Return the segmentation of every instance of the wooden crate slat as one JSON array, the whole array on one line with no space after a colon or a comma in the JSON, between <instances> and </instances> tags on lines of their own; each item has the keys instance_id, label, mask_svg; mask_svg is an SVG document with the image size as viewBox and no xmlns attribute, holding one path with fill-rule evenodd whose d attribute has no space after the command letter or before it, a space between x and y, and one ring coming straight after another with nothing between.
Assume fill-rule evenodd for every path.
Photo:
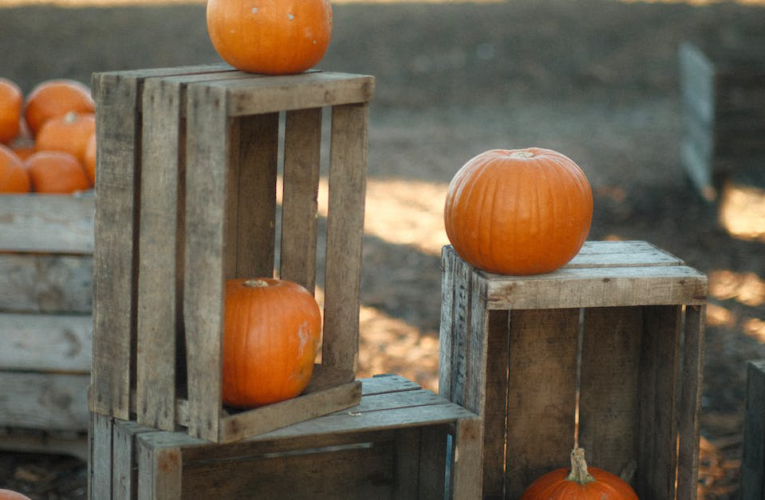
<instances>
[{"instance_id":1,"label":"wooden crate slat","mask_svg":"<svg viewBox=\"0 0 765 500\"><path fill-rule=\"evenodd\" d=\"M48 455L63 455L76 457L84 462L89 460L90 445L87 431L75 433L69 432L50 432L42 430L14 429L7 429L0 426L0 450L12 452L33 453Z\"/></svg>"},{"instance_id":2,"label":"wooden crate slat","mask_svg":"<svg viewBox=\"0 0 765 500\"><path fill-rule=\"evenodd\" d=\"M743 433L743 443L740 486L741 500L758 500L765 497L765 396L765 360L754 360L747 363L747 382L746 409Z\"/></svg>"},{"instance_id":3,"label":"wooden crate slat","mask_svg":"<svg viewBox=\"0 0 765 500\"><path fill-rule=\"evenodd\" d=\"M225 212L227 188L235 181L229 178L233 173L228 168L230 141L228 133L228 119L225 113L225 96L206 87L192 85L187 88L189 99L187 118L187 157L184 305L188 366L189 418L189 434L214 441L218 438L221 413L221 379L222 335L224 308L224 279L226 275L233 277L235 272L231 262L224 262L224 244L231 231Z\"/></svg>"},{"instance_id":4,"label":"wooden crate slat","mask_svg":"<svg viewBox=\"0 0 765 500\"><path fill-rule=\"evenodd\" d=\"M87 194L64 196L37 196L4 194L0 201L0 249L9 252L37 252L92 255L94 246L93 228L95 213L94 196Z\"/></svg>"},{"instance_id":5,"label":"wooden crate slat","mask_svg":"<svg viewBox=\"0 0 765 500\"><path fill-rule=\"evenodd\" d=\"M179 327L177 285L182 269L178 267L179 186L182 182L179 151L181 136L180 107L180 85L166 83L160 79L145 81L143 93L143 112L139 249L140 255L138 286L137 349L136 373L137 421L141 424L167 430L175 430L176 366L176 338Z\"/></svg>"},{"instance_id":6,"label":"wooden crate slat","mask_svg":"<svg viewBox=\"0 0 765 500\"><path fill-rule=\"evenodd\" d=\"M579 445L586 450L588 464L607 470L617 475L637 457L636 448L637 444L633 432L639 422L638 401L640 346L642 327L642 311L640 307L585 308L581 371L579 419Z\"/></svg>"},{"instance_id":7,"label":"wooden crate slat","mask_svg":"<svg viewBox=\"0 0 765 500\"><path fill-rule=\"evenodd\" d=\"M39 429L84 432L88 427L87 395L90 375L79 375L15 372L4 372L0 378L0 392L5 400L14 402L0 407L0 422L9 427L16 428Z\"/></svg>"},{"instance_id":8,"label":"wooden crate slat","mask_svg":"<svg viewBox=\"0 0 765 500\"><path fill-rule=\"evenodd\" d=\"M89 373L91 362L92 320L89 315L40 315L0 313L0 369L7 370L61 371Z\"/></svg>"},{"instance_id":9,"label":"wooden crate slat","mask_svg":"<svg viewBox=\"0 0 765 500\"><path fill-rule=\"evenodd\" d=\"M450 336L451 340L451 369L449 373L449 389L443 389L449 396L450 400L464 406L466 401L465 393L467 378L467 356L470 340L470 317L471 267L461 260L455 260L453 269L454 277L453 281L454 293L453 301L454 307Z\"/></svg>"},{"instance_id":10,"label":"wooden crate slat","mask_svg":"<svg viewBox=\"0 0 765 500\"><path fill-rule=\"evenodd\" d=\"M447 440L448 432L441 426L428 426L420 428L419 468L418 475L419 487L417 492L419 500L439 500L443 498L446 490L446 479L447 461L451 460L447 446Z\"/></svg>"},{"instance_id":11,"label":"wooden crate slat","mask_svg":"<svg viewBox=\"0 0 765 500\"><path fill-rule=\"evenodd\" d=\"M114 420L112 424L112 500L137 500L138 476L137 467L133 467L137 462L136 438L140 433L155 432L155 430L131 421Z\"/></svg>"},{"instance_id":12,"label":"wooden crate slat","mask_svg":"<svg viewBox=\"0 0 765 500\"><path fill-rule=\"evenodd\" d=\"M451 496L455 499L469 500L482 497L482 450L483 434L481 430L482 422L478 417L473 419L462 419L455 423L456 431L454 435L455 465L452 470L451 485ZM461 464L477 464L473 467L466 467Z\"/></svg>"},{"instance_id":13,"label":"wooden crate slat","mask_svg":"<svg viewBox=\"0 0 765 500\"><path fill-rule=\"evenodd\" d=\"M421 459L420 455L421 443L421 428L411 428L398 431L395 438L394 454L395 479L392 490L392 498L418 498L419 494L419 480Z\"/></svg>"},{"instance_id":14,"label":"wooden crate slat","mask_svg":"<svg viewBox=\"0 0 765 500\"><path fill-rule=\"evenodd\" d=\"M179 448L153 448L144 444L139 435L138 456L137 460L138 468L138 498L142 500L182 500L182 468L181 453ZM155 474L154 471L161 471L161 474Z\"/></svg>"},{"instance_id":15,"label":"wooden crate slat","mask_svg":"<svg viewBox=\"0 0 765 500\"><path fill-rule=\"evenodd\" d=\"M112 500L112 472L113 468L112 455L112 418L96 413L91 413L89 425L90 456L88 462L88 500Z\"/></svg>"},{"instance_id":16,"label":"wooden crate slat","mask_svg":"<svg viewBox=\"0 0 765 500\"><path fill-rule=\"evenodd\" d=\"M362 394L365 396L393 392L415 390L422 388L419 385L399 375L386 374L384 375L377 375L373 377L359 379L362 383Z\"/></svg>"},{"instance_id":17,"label":"wooden crate slat","mask_svg":"<svg viewBox=\"0 0 765 500\"><path fill-rule=\"evenodd\" d=\"M318 195L320 175L320 159L322 112L321 107L312 109L300 110L286 112L284 160L281 237L280 278L298 283L313 294L315 292L316 270Z\"/></svg>"},{"instance_id":18,"label":"wooden crate slat","mask_svg":"<svg viewBox=\"0 0 765 500\"><path fill-rule=\"evenodd\" d=\"M660 500L675 498L675 488L677 457L677 425L679 401L679 382L680 336L681 306L644 307L644 329L641 347L640 388L637 474L636 481L636 491L639 497Z\"/></svg>"},{"instance_id":19,"label":"wooden crate slat","mask_svg":"<svg viewBox=\"0 0 765 500\"><path fill-rule=\"evenodd\" d=\"M309 72L298 75L280 76L259 80L215 82L210 85L226 90L229 96L228 109L230 116L240 116L292 110L345 105L371 102L374 89L374 80L371 76L353 75L331 72Z\"/></svg>"},{"instance_id":20,"label":"wooden crate slat","mask_svg":"<svg viewBox=\"0 0 765 500\"><path fill-rule=\"evenodd\" d=\"M365 195L366 185L368 104L356 105L334 106L332 110L332 128L330 160L325 289L324 322L324 340L322 354L322 362L329 365L352 370L356 369L358 354L359 302L361 275Z\"/></svg>"},{"instance_id":21,"label":"wooden crate slat","mask_svg":"<svg viewBox=\"0 0 765 500\"><path fill-rule=\"evenodd\" d=\"M536 478L549 471L551 467L567 467L573 444L576 400L576 380L577 348L579 325L579 309L548 310L511 311L510 316L510 336L509 385L507 431L506 495L516 499Z\"/></svg>"},{"instance_id":22,"label":"wooden crate slat","mask_svg":"<svg viewBox=\"0 0 765 500\"><path fill-rule=\"evenodd\" d=\"M234 250L236 266L234 276L227 274L226 278L273 278L275 238L277 159L278 151L279 117L278 112L239 118L234 120L231 136L231 156L229 162L230 168L234 170L233 176L234 182L229 183L227 198L230 222L227 226L229 230L227 236L230 246L229 252Z\"/></svg>"},{"instance_id":23,"label":"wooden crate slat","mask_svg":"<svg viewBox=\"0 0 765 500\"><path fill-rule=\"evenodd\" d=\"M505 450L508 403L508 384L510 347L509 342L509 311L488 311L488 320L485 326L488 340L484 408L483 413L486 417L484 422L483 481L483 491L485 497L502 498L504 489ZM475 364L479 364L480 360L476 359ZM474 411L479 412L477 407Z\"/></svg>"},{"instance_id":24,"label":"wooden crate slat","mask_svg":"<svg viewBox=\"0 0 765 500\"><path fill-rule=\"evenodd\" d=\"M697 478L699 466L700 421L703 375L704 351L704 329L706 313L706 306L687 306L685 312L685 325L681 379L681 392L679 431L677 498L696 500L697 496L697 482L692 479Z\"/></svg>"},{"instance_id":25,"label":"wooden crate slat","mask_svg":"<svg viewBox=\"0 0 765 500\"><path fill-rule=\"evenodd\" d=\"M450 250L450 247L443 247L441 263L442 271L441 294L441 313L439 335L439 393L447 399L452 400L452 393L451 389L453 373L453 366L452 361L454 354L453 330L454 326L455 302L455 273L456 253Z\"/></svg>"},{"instance_id":26,"label":"wooden crate slat","mask_svg":"<svg viewBox=\"0 0 765 500\"><path fill-rule=\"evenodd\" d=\"M682 260L658 249L644 251L641 249L634 252L613 254L600 254L596 253L586 254L581 253L565 266L568 269L580 267L582 268L605 267L632 267L655 266L675 266L684 264Z\"/></svg>"}]
</instances>

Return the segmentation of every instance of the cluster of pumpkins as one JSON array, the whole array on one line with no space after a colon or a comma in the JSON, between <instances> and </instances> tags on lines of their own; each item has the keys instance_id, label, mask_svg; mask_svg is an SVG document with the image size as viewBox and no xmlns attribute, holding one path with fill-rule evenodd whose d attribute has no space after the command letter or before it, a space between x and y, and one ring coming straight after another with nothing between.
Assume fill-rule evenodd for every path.
<instances>
[{"instance_id":1,"label":"cluster of pumpkins","mask_svg":"<svg viewBox=\"0 0 765 500\"><path fill-rule=\"evenodd\" d=\"M95 104L86 85L76 81L63 79L50 80L37 84L25 98L19 87L11 80L0 78L0 193L23 193L68 194L94 188L96 163Z\"/></svg>"}]
</instances>

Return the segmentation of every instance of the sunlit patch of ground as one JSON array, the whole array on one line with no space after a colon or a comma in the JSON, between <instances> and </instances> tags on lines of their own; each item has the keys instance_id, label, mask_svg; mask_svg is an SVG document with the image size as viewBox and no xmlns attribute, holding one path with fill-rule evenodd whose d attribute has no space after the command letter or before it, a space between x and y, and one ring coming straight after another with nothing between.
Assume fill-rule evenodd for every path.
<instances>
[{"instance_id":1,"label":"sunlit patch of ground","mask_svg":"<svg viewBox=\"0 0 765 500\"><path fill-rule=\"evenodd\" d=\"M758 240L765 243L765 189L754 187L744 187L729 185L724 188L720 203L720 223L732 236L743 240Z\"/></svg>"}]
</instances>

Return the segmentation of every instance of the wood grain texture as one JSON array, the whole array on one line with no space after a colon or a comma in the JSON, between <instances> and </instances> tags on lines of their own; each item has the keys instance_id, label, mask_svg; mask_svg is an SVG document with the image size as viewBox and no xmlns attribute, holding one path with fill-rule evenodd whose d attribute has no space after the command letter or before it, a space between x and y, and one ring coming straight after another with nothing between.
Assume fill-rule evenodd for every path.
<instances>
[{"instance_id":1,"label":"wood grain texture","mask_svg":"<svg viewBox=\"0 0 765 500\"><path fill-rule=\"evenodd\" d=\"M359 299L361 278L364 213L366 184L368 105L346 105L332 107L332 120L328 204L324 321L324 336L322 355L322 363L355 371L358 360Z\"/></svg>"},{"instance_id":2,"label":"wood grain texture","mask_svg":"<svg viewBox=\"0 0 765 500\"><path fill-rule=\"evenodd\" d=\"M136 439L139 434L151 432L155 430L132 421L114 420L112 434L113 443L112 464L112 500L138 500L138 459L136 445Z\"/></svg>"},{"instance_id":3,"label":"wood grain texture","mask_svg":"<svg viewBox=\"0 0 765 500\"><path fill-rule=\"evenodd\" d=\"M182 459L179 447L168 447L156 448L151 446L139 436L137 441L138 445L138 457L137 461L138 473L138 498L142 500L182 500Z\"/></svg>"},{"instance_id":4,"label":"wood grain texture","mask_svg":"<svg viewBox=\"0 0 765 500\"><path fill-rule=\"evenodd\" d=\"M113 468L112 455L112 438L113 418L96 413L91 413L89 423L90 457L88 461L88 500L112 500L112 472Z\"/></svg>"},{"instance_id":5,"label":"wood grain texture","mask_svg":"<svg viewBox=\"0 0 765 500\"><path fill-rule=\"evenodd\" d=\"M298 283L313 294L315 290L316 270L318 196L320 171L322 108L316 108L286 112L284 159L281 238L280 278Z\"/></svg>"},{"instance_id":6,"label":"wood grain texture","mask_svg":"<svg viewBox=\"0 0 765 500\"><path fill-rule=\"evenodd\" d=\"M0 248L4 251L58 253L92 255L94 247L94 232L95 200L91 193L84 193L79 195L47 196L38 196L5 194L0 200Z\"/></svg>"},{"instance_id":7,"label":"wood grain texture","mask_svg":"<svg viewBox=\"0 0 765 500\"><path fill-rule=\"evenodd\" d=\"M506 461L505 454L506 433L508 413L508 385L510 348L509 341L509 311L487 311L488 319L485 328L487 340L486 362L485 395L482 413L478 412L484 417L483 468L483 494L486 499L504 498L505 466Z\"/></svg>"},{"instance_id":8,"label":"wood grain texture","mask_svg":"<svg viewBox=\"0 0 765 500\"><path fill-rule=\"evenodd\" d=\"M181 123L180 114L180 85L167 83L160 79L145 81L143 93L143 112L140 209L138 302L136 379L137 421L141 424L167 430L175 430L176 366L176 337L181 326L178 322L177 272L179 212L179 186L182 182L180 160Z\"/></svg>"},{"instance_id":9,"label":"wood grain texture","mask_svg":"<svg viewBox=\"0 0 765 500\"><path fill-rule=\"evenodd\" d=\"M455 423L456 431L454 435L454 444L455 452L454 465L452 469L451 498L455 500L470 500L482 498L482 460L483 442L482 421L479 417L471 419L461 419Z\"/></svg>"},{"instance_id":10,"label":"wood grain texture","mask_svg":"<svg viewBox=\"0 0 765 500\"><path fill-rule=\"evenodd\" d=\"M467 364L469 359L466 355L470 345L470 329L471 325L470 314L472 310L470 305L471 291L471 280L474 276L472 267L460 259L455 259L453 271L454 277L453 285L454 289L452 326L451 331L451 368L449 393L451 401L464 406L466 402L466 392L468 372Z\"/></svg>"},{"instance_id":11,"label":"wood grain texture","mask_svg":"<svg viewBox=\"0 0 765 500\"><path fill-rule=\"evenodd\" d=\"M746 410L743 435L743 445L740 488L741 500L760 500L765 497L765 360L758 360L747 363L747 381Z\"/></svg>"},{"instance_id":12,"label":"wood grain texture","mask_svg":"<svg viewBox=\"0 0 765 500\"><path fill-rule=\"evenodd\" d=\"M454 270L456 259L456 253L448 246L442 249L441 267L442 271L441 292L441 313L439 332L439 381L438 392L445 398L451 400L452 396L452 383L453 371L454 329L455 297L455 277Z\"/></svg>"},{"instance_id":13,"label":"wood grain texture","mask_svg":"<svg viewBox=\"0 0 765 500\"><path fill-rule=\"evenodd\" d=\"M187 125L187 158L184 305L188 366L189 434L211 440L217 440L222 407L221 384L222 335L224 308L224 281L225 277L224 248L226 237L232 229L225 213L227 191L233 180L228 166L230 145L225 96L203 85L191 85L187 88L188 100Z\"/></svg>"},{"instance_id":14,"label":"wood grain texture","mask_svg":"<svg viewBox=\"0 0 765 500\"><path fill-rule=\"evenodd\" d=\"M92 342L92 318L88 315L51 315L7 314L0 313L0 372L5 370L56 371L78 372L85 374L90 373Z\"/></svg>"},{"instance_id":15,"label":"wood grain texture","mask_svg":"<svg viewBox=\"0 0 765 500\"><path fill-rule=\"evenodd\" d=\"M16 372L3 372L0 378L0 425L19 428L83 432L87 431L89 420L87 402L90 375L80 375Z\"/></svg>"},{"instance_id":16,"label":"wood grain texture","mask_svg":"<svg viewBox=\"0 0 765 500\"><path fill-rule=\"evenodd\" d=\"M579 414L579 445L587 451L587 463L618 475L627 465L637 457L637 443L634 429L638 427L639 407L638 391L639 387L640 347L643 320L641 307L616 307L612 308L590 308L584 310L584 327L581 360L581 372Z\"/></svg>"},{"instance_id":17,"label":"wood grain texture","mask_svg":"<svg viewBox=\"0 0 765 500\"><path fill-rule=\"evenodd\" d=\"M544 310L512 311L510 318L510 347L507 434L506 497L516 499L538 477L554 468L567 467L574 436L576 397L576 376L579 309L562 309L558 310Z\"/></svg>"}]
</instances>

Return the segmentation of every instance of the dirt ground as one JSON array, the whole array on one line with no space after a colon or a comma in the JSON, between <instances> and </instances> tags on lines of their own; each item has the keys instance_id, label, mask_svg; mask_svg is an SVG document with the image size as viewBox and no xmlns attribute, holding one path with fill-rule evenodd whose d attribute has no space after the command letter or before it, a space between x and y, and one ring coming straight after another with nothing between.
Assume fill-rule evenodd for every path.
<instances>
[{"instance_id":1,"label":"dirt ground","mask_svg":"<svg viewBox=\"0 0 765 500\"><path fill-rule=\"evenodd\" d=\"M439 252L445 242L440 215L446 188L455 171L471 157L487 149L541 146L564 152L582 166L593 185L596 206L590 239L644 239L686 260L688 264L710 274L702 428L701 492L708 499L736 499L745 395L746 361L765 357L765 235L739 234L719 223L717 206L705 203L690 187L680 161L679 148L682 130L677 58L678 43L693 36L715 36L733 42L765 31L765 6L760 2L645 3L610 0L513 0L499 3L335 4L335 31L329 52L319 67L324 70L371 74L377 78L376 97L370 114L368 202L362 288L361 375L396 371L436 391L440 281ZM16 81L26 91L44 79L66 77L88 82L92 72L215 62L219 60L207 38L203 5L64 7L47 5L7 6L0 0L0 76ZM85 466L74 458L0 453L0 487L14 488L36 499L85 499Z\"/></svg>"}]
</instances>

